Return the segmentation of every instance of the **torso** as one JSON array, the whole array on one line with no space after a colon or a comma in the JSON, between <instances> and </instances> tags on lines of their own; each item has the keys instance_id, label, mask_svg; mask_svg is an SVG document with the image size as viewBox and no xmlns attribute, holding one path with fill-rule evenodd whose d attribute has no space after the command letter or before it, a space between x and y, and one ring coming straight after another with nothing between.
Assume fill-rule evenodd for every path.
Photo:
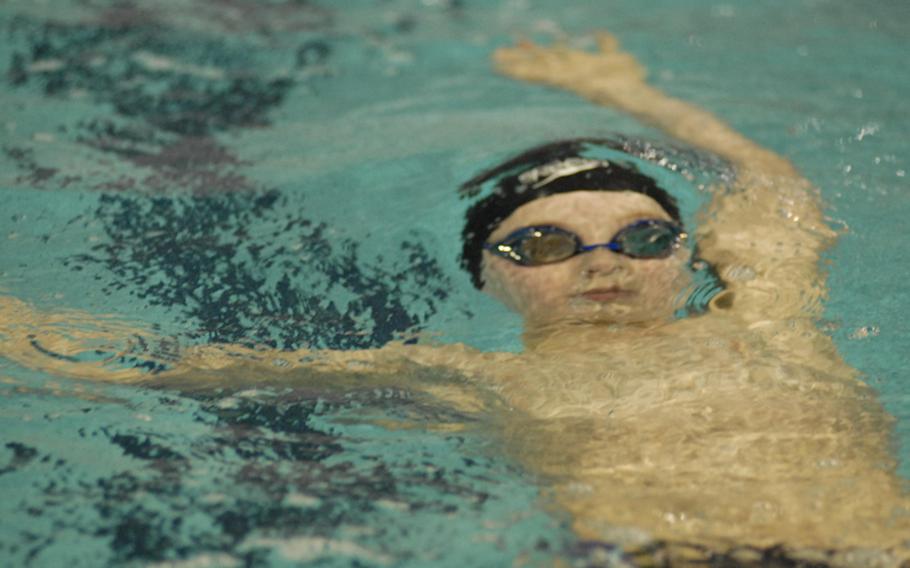
<instances>
[{"instance_id":1,"label":"torso","mask_svg":"<svg viewBox=\"0 0 910 568\"><path fill-rule=\"evenodd\" d=\"M602 539L605 526L635 526L657 537L700 541L706 538L765 544L791 538L805 546L821 546L849 526L856 540L884 537L885 532L856 530L853 519L859 514L886 514L875 507L890 507L899 492L888 472L894 466L887 450L888 421L869 388L857 381L852 370L839 361L800 359L806 348L787 338L785 330L769 334L768 325L746 326L732 318L710 315L643 330L590 329L558 337L530 352L501 358L476 378L500 395L511 411L501 422L507 449L532 470L556 481L560 504L571 511L580 531ZM840 497L845 490L868 494L870 498L844 502Z\"/></svg>"}]
</instances>

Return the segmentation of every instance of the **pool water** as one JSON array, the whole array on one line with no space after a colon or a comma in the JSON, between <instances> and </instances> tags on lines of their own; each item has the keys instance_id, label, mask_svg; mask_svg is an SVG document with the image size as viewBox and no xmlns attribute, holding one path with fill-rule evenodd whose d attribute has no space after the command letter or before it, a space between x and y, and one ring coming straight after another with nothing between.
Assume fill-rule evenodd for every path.
<instances>
[{"instance_id":1,"label":"pool water","mask_svg":"<svg viewBox=\"0 0 910 568\"><path fill-rule=\"evenodd\" d=\"M910 479L910 389L906 381L909 294L904 284L910 253L902 244L910 206L907 188L910 80L904 70L910 35L910 10L906 3L809 0L791 3L727 1L565 3L557 0L432 0L346 1L162 0L152 10L135 1L9 1L0 6L3 63L0 246L0 391L3 395L0 430L0 556L5 564L42 566L138 564L200 566L362 565L449 566L549 564L558 559L585 561L591 551L575 539L563 514L543 504L534 477L500 455L482 418L363 376L347 377L343 388L315 372L291 387L236 375L223 385L181 392L96 380L162 372L190 345L226 343L281 351L303 347L366 348L397 339L460 341L488 350L520 350L518 318L474 289L457 264L463 205L455 188L480 170L534 144L566 137L619 133L662 141L661 134L628 117L557 91L511 81L491 72L490 52L523 37L591 44L590 31L608 28L647 66L653 85L710 110L749 137L787 157L821 190L841 239L825 260L829 287L823 325L895 418L895 448L902 477ZM621 564L620 551L599 549L600 562ZM64 338L93 349L66 351ZM41 342L48 332L61 340L53 346Z\"/></svg>"}]
</instances>

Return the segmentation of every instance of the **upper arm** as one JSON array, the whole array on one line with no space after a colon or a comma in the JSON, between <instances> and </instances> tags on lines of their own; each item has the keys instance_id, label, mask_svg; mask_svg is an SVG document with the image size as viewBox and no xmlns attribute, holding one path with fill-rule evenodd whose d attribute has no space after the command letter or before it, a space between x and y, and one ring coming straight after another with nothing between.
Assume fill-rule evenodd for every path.
<instances>
[{"instance_id":1,"label":"upper arm","mask_svg":"<svg viewBox=\"0 0 910 568\"><path fill-rule=\"evenodd\" d=\"M764 176L760 173L742 176L738 184L730 189L719 189L706 212L702 215L696 234L701 256L715 267L733 295L732 308L752 320L816 316L824 291L824 276L820 269L821 253L834 243L835 234L824 221L817 191L801 179Z\"/></svg>"}]
</instances>

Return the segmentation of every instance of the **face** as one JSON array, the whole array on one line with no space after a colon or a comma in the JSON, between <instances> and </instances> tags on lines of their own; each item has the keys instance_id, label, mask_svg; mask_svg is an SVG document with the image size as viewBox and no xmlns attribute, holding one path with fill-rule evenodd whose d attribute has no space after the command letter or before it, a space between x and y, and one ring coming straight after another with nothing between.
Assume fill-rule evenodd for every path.
<instances>
[{"instance_id":1,"label":"face","mask_svg":"<svg viewBox=\"0 0 910 568\"><path fill-rule=\"evenodd\" d=\"M483 255L484 291L489 293L523 316L527 326L544 325L561 322L637 322L668 318L685 302L684 293L692 281L688 268L689 250L680 246L670 257L656 259L636 259L602 248L580 254L560 262L538 266L521 266L485 251ZM640 193L628 191L577 191L541 198L521 206L492 233L487 242L498 242L519 228L535 225L553 225L576 233L584 244L608 243L619 230L636 221L646 219L673 220L656 201Z\"/></svg>"}]
</instances>

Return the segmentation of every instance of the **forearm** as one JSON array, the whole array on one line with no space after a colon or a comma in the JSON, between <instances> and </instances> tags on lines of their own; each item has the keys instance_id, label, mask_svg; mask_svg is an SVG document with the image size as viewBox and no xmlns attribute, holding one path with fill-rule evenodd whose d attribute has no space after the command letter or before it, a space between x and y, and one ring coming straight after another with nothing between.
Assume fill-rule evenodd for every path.
<instances>
[{"instance_id":1,"label":"forearm","mask_svg":"<svg viewBox=\"0 0 910 568\"><path fill-rule=\"evenodd\" d=\"M713 114L692 104L667 95L655 87L642 83L624 89L601 84L597 81L585 89L584 95L599 103L612 105L688 144L717 155L731 162L742 175L751 172L760 172L767 176L800 178L799 174L789 161L775 153L753 142L737 132Z\"/></svg>"}]
</instances>

